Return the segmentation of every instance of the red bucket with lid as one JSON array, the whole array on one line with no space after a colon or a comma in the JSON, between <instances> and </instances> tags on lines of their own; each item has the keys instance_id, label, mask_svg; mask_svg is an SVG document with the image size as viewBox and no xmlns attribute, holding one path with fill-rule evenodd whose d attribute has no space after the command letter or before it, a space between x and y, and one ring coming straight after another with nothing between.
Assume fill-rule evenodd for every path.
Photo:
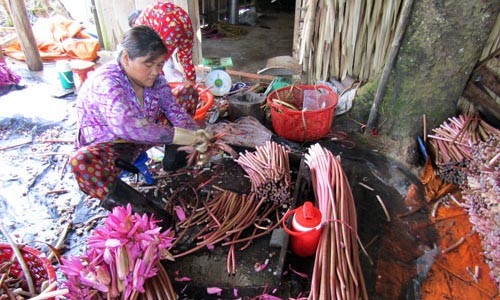
<instances>
[{"instance_id":1,"label":"red bucket with lid","mask_svg":"<svg viewBox=\"0 0 500 300\"><path fill-rule=\"evenodd\" d=\"M290 236L290 247L294 254L303 257L308 257L314 255L321 235L322 229L321 225L322 217L321 211L315 207L313 205L310 201L306 201L303 205L286 213L283 219L283 226L285 230ZM293 213L292 225L292 229L288 228L286 221Z\"/></svg>"}]
</instances>

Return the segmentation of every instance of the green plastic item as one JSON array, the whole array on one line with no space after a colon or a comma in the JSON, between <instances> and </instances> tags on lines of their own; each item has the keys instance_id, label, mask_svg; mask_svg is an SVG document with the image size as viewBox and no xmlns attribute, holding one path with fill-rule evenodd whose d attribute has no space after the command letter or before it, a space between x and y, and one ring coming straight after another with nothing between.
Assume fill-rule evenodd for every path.
<instances>
[{"instance_id":1,"label":"green plastic item","mask_svg":"<svg viewBox=\"0 0 500 300\"><path fill-rule=\"evenodd\" d=\"M215 57L205 57L203 58L202 59L202 65L205 66L210 67L213 69L211 70L218 69L224 69L228 67L233 67L232 57L221 57L223 58Z\"/></svg>"},{"instance_id":2,"label":"green plastic item","mask_svg":"<svg viewBox=\"0 0 500 300\"><path fill-rule=\"evenodd\" d=\"M271 93L271 92L284 87L292 85L292 79L288 77L275 77L271 83L269 85L264 94L267 98L267 95Z\"/></svg>"},{"instance_id":3,"label":"green plastic item","mask_svg":"<svg viewBox=\"0 0 500 300\"><path fill-rule=\"evenodd\" d=\"M292 85L292 81L290 78L282 77L277 77L272 81L271 86L271 91L272 91L288 86Z\"/></svg>"}]
</instances>

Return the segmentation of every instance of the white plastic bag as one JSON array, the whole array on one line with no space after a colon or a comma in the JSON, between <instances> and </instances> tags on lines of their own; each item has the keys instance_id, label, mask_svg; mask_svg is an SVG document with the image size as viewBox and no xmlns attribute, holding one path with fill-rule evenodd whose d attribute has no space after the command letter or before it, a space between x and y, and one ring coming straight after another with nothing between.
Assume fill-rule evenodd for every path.
<instances>
[{"instance_id":1,"label":"white plastic bag","mask_svg":"<svg viewBox=\"0 0 500 300\"><path fill-rule=\"evenodd\" d=\"M314 111L322 109L326 107L326 97L328 97L328 93L329 92L324 89L315 89L311 90L304 90L303 100L303 104L302 106L304 111Z\"/></svg>"}]
</instances>

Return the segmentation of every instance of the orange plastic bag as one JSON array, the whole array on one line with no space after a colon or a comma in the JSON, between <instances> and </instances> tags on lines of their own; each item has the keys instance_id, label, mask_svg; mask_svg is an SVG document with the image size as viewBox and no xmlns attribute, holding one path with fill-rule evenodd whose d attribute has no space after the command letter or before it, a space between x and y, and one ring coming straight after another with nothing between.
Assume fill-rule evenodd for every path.
<instances>
[{"instance_id":1,"label":"orange plastic bag","mask_svg":"<svg viewBox=\"0 0 500 300\"><path fill-rule=\"evenodd\" d=\"M99 43L94 39L80 39L70 38L62 41L62 46L65 52L68 56L72 58L76 58L84 60L93 61L97 59L98 57L97 53L100 49Z\"/></svg>"}]
</instances>

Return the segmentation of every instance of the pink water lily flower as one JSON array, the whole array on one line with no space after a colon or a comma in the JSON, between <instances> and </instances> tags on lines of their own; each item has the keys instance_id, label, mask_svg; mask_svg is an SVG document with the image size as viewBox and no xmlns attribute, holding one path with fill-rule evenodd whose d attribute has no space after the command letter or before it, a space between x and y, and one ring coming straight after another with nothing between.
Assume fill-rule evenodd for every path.
<instances>
[{"instance_id":1,"label":"pink water lily flower","mask_svg":"<svg viewBox=\"0 0 500 300\"><path fill-rule=\"evenodd\" d=\"M170 254L167 249L170 248L174 239L173 234L170 230L160 232L161 228L157 225L159 221L145 214L133 214L130 204L126 207L115 207L105 220L104 225L96 229L88 239L87 244L88 248L87 253L80 257L62 258L61 270L68 279L62 284L68 288L69 292L66 296L68 299L91 300L128 298L134 291L144 293L144 281L157 275L159 261Z\"/></svg>"},{"instance_id":2,"label":"pink water lily flower","mask_svg":"<svg viewBox=\"0 0 500 300\"><path fill-rule=\"evenodd\" d=\"M215 294L220 295L222 291L222 289L218 287L207 287L207 293L210 294Z\"/></svg>"},{"instance_id":3,"label":"pink water lily flower","mask_svg":"<svg viewBox=\"0 0 500 300\"><path fill-rule=\"evenodd\" d=\"M177 217L181 222L185 220L186 218L186 214L184 210L181 206L177 205L174 208L174 212L175 212Z\"/></svg>"}]
</instances>

